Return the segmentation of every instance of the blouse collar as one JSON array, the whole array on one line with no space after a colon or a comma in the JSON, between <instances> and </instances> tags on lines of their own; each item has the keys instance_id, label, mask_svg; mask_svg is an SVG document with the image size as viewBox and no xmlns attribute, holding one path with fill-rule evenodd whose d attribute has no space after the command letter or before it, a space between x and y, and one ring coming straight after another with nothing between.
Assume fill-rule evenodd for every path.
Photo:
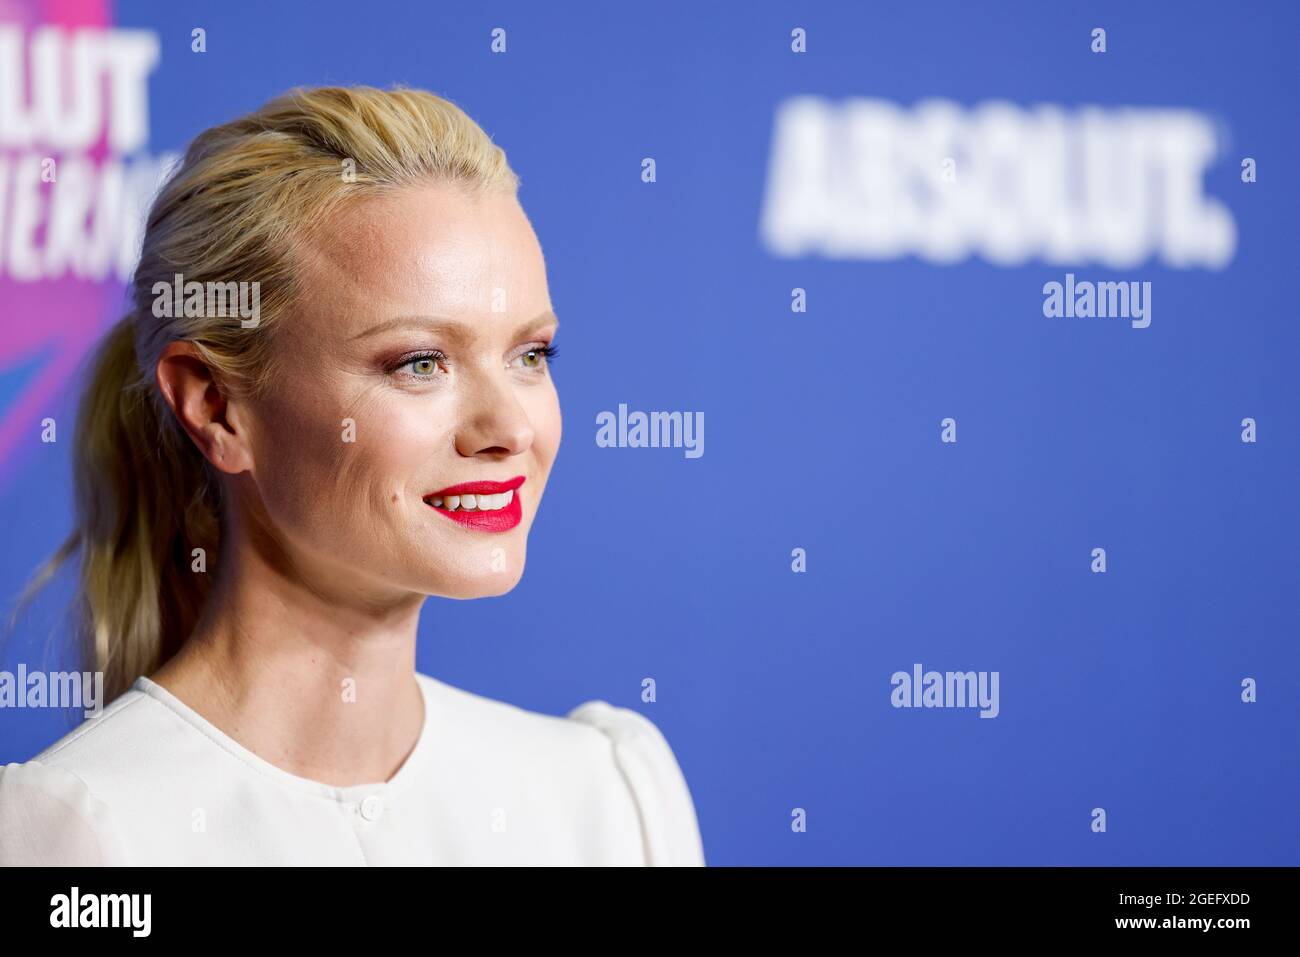
<instances>
[{"instance_id":1,"label":"blouse collar","mask_svg":"<svg viewBox=\"0 0 1300 957\"><path fill-rule=\"evenodd\" d=\"M355 803L373 795L383 796L396 794L408 785L431 750L434 704L430 683L417 673L416 678L424 704L423 724L415 746L394 775L384 782L339 787L293 774L273 764L241 745L164 688L147 677L141 676L133 683L133 689L154 699L209 738L213 742L256 771L288 787L346 804Z\"/></svg>"}]
</instances>

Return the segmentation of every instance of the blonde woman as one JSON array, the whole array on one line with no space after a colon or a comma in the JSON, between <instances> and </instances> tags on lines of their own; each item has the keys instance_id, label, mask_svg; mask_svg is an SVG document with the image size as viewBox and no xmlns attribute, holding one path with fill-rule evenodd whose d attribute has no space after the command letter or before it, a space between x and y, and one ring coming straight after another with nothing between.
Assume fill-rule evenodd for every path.
<instances>
[{"instance_id":1,"label":"blonde woman","mask_svg":"<svg viewBox=\"0 0 1300 957\"><path fill-rule=\"evenodd\" d=\"M77 530L35 584L75 553L80 559L86 652L105 679L110 706L30 761L0 770L0 864L534 865L703 865L695 807L676 759L654 723L637 712L595 699L557 718L460 690L415 670L418 616L427 595L470 598L508 593L522 576L527 539L561 440L561 412L549 367L556 328L540 244L517 198L518 181L503 152L457 105L424 91L329 88L295 91L197 138L151 208L130 311L102 344L80 411L76 448Z\"/></svg>"}]
</instances>

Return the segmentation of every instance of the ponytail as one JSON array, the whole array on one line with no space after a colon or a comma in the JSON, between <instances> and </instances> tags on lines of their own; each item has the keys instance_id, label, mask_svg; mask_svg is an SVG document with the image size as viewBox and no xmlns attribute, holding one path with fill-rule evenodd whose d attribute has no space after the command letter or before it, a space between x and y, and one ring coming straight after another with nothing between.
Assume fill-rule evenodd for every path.
<instances>
[{"instance_id":1,"label":"ponytail","mask_svg":"<svg viewBox=\"0 0 1300 957\"><path fill-rule=\"evenodd\" d=\"M104 673L104 698L109 702L128 689L137 677L157 669L174 654L192 630L210 590L210 576L193 566L214 556L219 539L219 484L211 479L206 462L170 416L162 415L156 391L143 377L137 358L133 317L129 315L115 325L93 355L89 381L79 405L74 441L75 531L40 569L20 598L20 609L75 552L80 552L78 639L86 666Z\"/></svg>"}]
</instances>

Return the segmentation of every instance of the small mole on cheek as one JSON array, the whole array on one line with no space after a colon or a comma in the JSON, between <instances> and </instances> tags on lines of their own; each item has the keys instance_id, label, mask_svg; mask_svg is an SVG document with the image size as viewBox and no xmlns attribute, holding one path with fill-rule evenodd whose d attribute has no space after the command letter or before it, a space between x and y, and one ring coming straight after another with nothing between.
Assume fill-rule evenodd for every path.
<instances>
[{"instance_id":1,"label":"small mole on cheek","mask_svg":"<svg viewBox=\"0 0 1300 957\"><path fill-rule=\"evenodd\" d=\"M398 502L399 498L399 497L396 493L392 496L392 500L394 503Z\"/></svg>"}]
</instances>

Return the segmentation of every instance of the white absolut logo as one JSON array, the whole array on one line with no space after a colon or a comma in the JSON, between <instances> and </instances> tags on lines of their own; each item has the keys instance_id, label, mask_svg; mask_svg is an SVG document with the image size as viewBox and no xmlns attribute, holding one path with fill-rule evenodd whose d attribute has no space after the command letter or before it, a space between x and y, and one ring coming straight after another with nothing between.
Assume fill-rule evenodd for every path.
<instances>
[{"instance_id":1,"label":"white absolut logo","mask_svg":"<svg viewBox=\"0 0 1300 957\"><path fill-rule=\"evenodd\" d=\"M879 260L914 255L932 263L955 263L976 254L997 265L1010 266L1035 258L1053 264L1097 262L1110 267L1130 267L1155 256L1171 267L1222 269L1234 255L1237 229L1228 208L1202 191L1202 177L1219 152L1214 126L1208 117L1188 109L1087 107L1071 111L1051 104L1026 108L1007 102L989 102L971 108L946 100L926 100L909 109L880 99L854 98L836 102L810 95L782 101L777 111L760 235L771 254L786 257L819 254L829 258Z\"/></svg>"}]
</instances>

